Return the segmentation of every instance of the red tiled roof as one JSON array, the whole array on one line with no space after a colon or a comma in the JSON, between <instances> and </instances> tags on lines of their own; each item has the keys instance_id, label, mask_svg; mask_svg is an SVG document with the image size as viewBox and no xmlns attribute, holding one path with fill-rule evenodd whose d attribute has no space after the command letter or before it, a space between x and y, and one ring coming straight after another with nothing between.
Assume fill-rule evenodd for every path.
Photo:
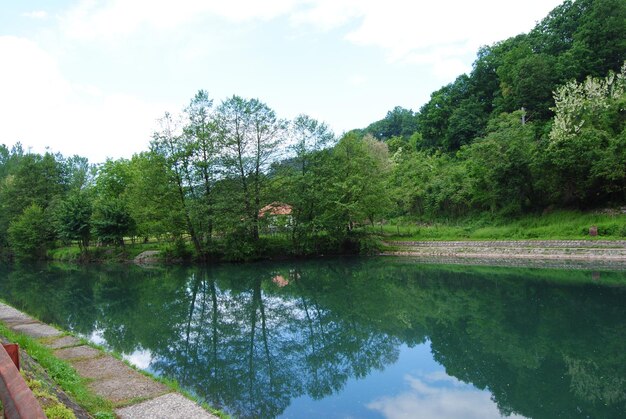
<instances>
[{"instance_id":1,"label":"red tiled roof","mask_svg":"<svg viewBox=\"0 0 626 419\"><path fill-rule=\"evenodd\" d=\"M274 216L281 215L290 215L292 212L292 208L290 205L278 202L273 202L263 207L259 212L259 217L263 217L267 214Z\"/></svg>"}]
</instances>

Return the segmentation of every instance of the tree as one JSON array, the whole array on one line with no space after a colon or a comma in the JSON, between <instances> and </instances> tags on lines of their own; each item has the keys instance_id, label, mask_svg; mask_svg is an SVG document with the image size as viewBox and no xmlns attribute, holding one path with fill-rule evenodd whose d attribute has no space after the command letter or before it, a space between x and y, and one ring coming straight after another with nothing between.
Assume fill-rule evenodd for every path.
<instances>
[{"instance_id":1,"label":"tree","mask_svg":"<svg viewBox=\"0 0 626 419\"><path fill-rule=\"evenodd\" d=\"M94 234L101 243L106 244L114 244L118 246L124 246L124 236L134 235L136 226L124 202L120 199L114 199L105 201L97 201L94 209L94 213L92 222Z\"/></svg>"},{"instance_id":2,"label":"tree","mask_svg":"<svg viewBox=\"0 0 626 419\"><path fill-rule=\"evenodd\" d=\"M584 83L569 82L555 92L555 117L546 149L546 159L556 175L562 191L559 195L563 203L588 204L601 198L606 198L607 194L617 194L622 200L626 186L624 182L626 177L624 146L626 124L622 114L626 98L626 64L619 74L612 74L603 79L588 77Z\"/></svg>"},{"instance_id":3,"label":"tree","mask_svg":"<svg viewBox=\"0 0 626 419\"><path fill-rule=\"evenodd\" d=\"M217 177L220 149L216 121L211 111L213 103L206 91L200 90L191 101L184 113L186 117L186 124L183 128L183 136L187 150L189 167L186 171L188 175L188 188L193 199L190 203L190 211L196 233L198 234L204 248L209 246L212 238L214 223L214 198L213 190Z\"/></svg>"},{"instance_id":4,"label":"tree","mask_svg":"<svg viewBox=\"0 0 626 419\"><path fill-rule=\"evenodd\" d=\"M153 139L151 143L151 151L162 158L168 170L169 178L169 182L173 184L178 203L184 219L186 229L191 238L193 244L197 254L201 255L205 254L205 250L195 223L193 216L193 195L190 191L191 177L191 165L189 155L189 148L187 147L181 132L179 119L168 113L166 113L159 121L160 128L153 135Z\"/></svg>"},{"instance_id":5,"label":"tree","mask_svg":"<svg viewBox=\"0 0 626 419\"><path fill-rule=\"evenodd\" d=\"M409 137L418 130L417 115L411 110L396 106L394 109L388 112L384 119L371 124L363 131L367 134L371 134L375 138L382 141L386 140L395 136L405 137Z\"/></svg>"},{"instance_id":6,"label":"tree","mask_svg":"<svg viewBox=\"0 0 626 419\"><path fill-rule=\"evenodd\" d=\"M276 195L280 197L292 207L292 220L291 227L293 247L296 252L302 252L308 238L315 234L316 226L315 219L320 212L321 195L323 191L324 180L322 179L321 166L324 161L324 151L334 143L334 135L328 126L306 115L299 115L291 123L289 127L291 142L289 149L291 157L273 168L272 179L272 187L277 191Z\"/></svg>"},{"instance_id":7,"label":"tree","mask_svg":"<svg viewBox=\"0 0 626 419\"><path fill-rule=\"evenodd\" d=\"M50 240L50 233L49 222L42 208L34 202L24 210L22 214L10 223L8 230L8 242L16 258L21 259L43 259L46 255L47 245Z\"/></svg>"},{"instance_id":8,"label":"tree","mask_svg":"<svg viewBox=\"0 0 626 419\"><path fill-rule=\"evenodd\" d=\"M230 210L232 215L226 222L235 231L243 232L244 236L255 242L259 237L259 212L263 195L268 184L267 172L271 164L279 157L281 141L286 133L286 123L276 117L275 112L257 99L245 99L238 96L233 96L222 103L217 110L217 121L222 147L222 162L225 175L235 180L229 202L236 206Z\"/></svg>"},{"instance_id":9,"label":"tree","mask_svg":"<svg viewBox=\"0 0 626 419\"><path fill-rule=\"evenodd\" d=\"M129 174L129 183L126 188L125 197L131 217L135 220L137 227L137 234L145 238L154 237L163 238L169 235L177 239L186 231L184 217L184 213L175 184L172 180L173 175L163 156L153 151L149 151L134 155L130 161Z\"/></svg>"},{"instance_id":10,"label":"tree","mask_svg":"<svg viewBox=\"0 0 626 419\"><path fill-rule=\"evenodd\" d=\"M437 148L446 151L456 151L462 145L471 143L473 139L480 135L487 118L484 105L473 95L470 80L467 75L461 75L454 82L433 93L429 102L422 106L418 119L419 126L423 137L423 146L430 148Z\"/></svg>"},{"instance_id":11,"label":"tree","mask_svg":"<svg viewBox=\"0 0 626 419\"><path fill-rule=\"evenodd\" d=\"M324 217L328 228L339 238L345 237L353 228L357 224L367 221L373 224L375 220L379 219L385 214L389 207L389 200L386 192L387 178L391 167L386 144L376 140L371 135L362 139L354 134L346 134L332 151L332 176L326 191L327 197L324 204Z\"/></svg>"},{"instance_id":12,"label":"tree","mask_svg":"<svg viewBox=\"0 0 626 419\"><path fill-rule=\"evenodd\" d=\"M124 246L124 236L134 236L136 232L136 223L130 214L127 191L131 181L131 168L130 161L126 159L108 160L98 168L98 173L94 187L95 194L92 224L94 234L101 243Z\"/></svg>"},{"instance_id":13,"label":"tree","mask_svg":"<svg viewBox=\"0 0 626 419\"><path fill-rule=\"evenodd\" d=\"M92 201L86 192L78 190L70 193L55 209L55 225L59 238L64 241L70 242L76 239L82 252L89 246L91 234Z\"/></svg>"},{"instance_id":14,"label":"tree","mask_svg":"<svg viewBox=\"0 0 626 419\"><path fill-rule=\"evenodd\" d=\"M511 114L503 114L491 120L485 137L462 150L462 156L466 161L467 173L472 185L472 199L474 206L482 210L497 211L503 211L507 213L518 213L529 208L535 197L533 186L535 182L533 177L532 170L536 147L534 128L530 123L522 124L522 111Z\"/></svg>"},{"instance_id":15,"label":"tree","mask_svg":"<svg viewBox=\"0 0 626 419\"><path fill-rule=\"evenodd\" d=\"M64 194L61 166L54 155L47 153L43 155L35 154L25 154L18 144L12 150L6 164L7 173L0 184L0 246L7 243L7 233L9 224L23 213L25 209L33 204L37 204L42 210L46 210L53 201Z\"/></svg>"}]
</instances>

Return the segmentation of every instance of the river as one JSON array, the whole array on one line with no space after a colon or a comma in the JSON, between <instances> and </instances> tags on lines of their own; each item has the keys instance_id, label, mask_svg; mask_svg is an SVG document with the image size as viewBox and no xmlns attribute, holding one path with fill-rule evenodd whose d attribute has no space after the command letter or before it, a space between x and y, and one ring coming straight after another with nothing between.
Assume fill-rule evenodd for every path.
<instances>
[{"instance_id":1,"label":"river","mask_svg":"<svg viewBox=\"0 0 626 419\"><path fill-rule=\"evenodd\" d=\"M626 410L626 271L471 267L422 264L408 259L379 257L192 267L170 267L43 265L15 267L0 266L0 298L43 321L70 330L119 353L139 368L177 381L185 390L236 417L335 418L496 418L504 416L542 418L621 417Z\"/></svg>"}]
</instances>

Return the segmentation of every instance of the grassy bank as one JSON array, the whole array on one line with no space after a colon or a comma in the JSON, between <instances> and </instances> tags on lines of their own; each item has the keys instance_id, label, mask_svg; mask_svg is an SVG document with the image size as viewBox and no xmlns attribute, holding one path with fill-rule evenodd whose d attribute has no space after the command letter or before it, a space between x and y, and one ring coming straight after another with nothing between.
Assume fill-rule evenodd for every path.
<instances>
[{"instance_id":1,"label":"grassy bank","mask_svg":"<svg viewBox=\"0 0 626 419\"><path fill-rule=\"evenodd\" d=\"M382 226L366 227L367 231L380 235L385 239L402 241L423 240L543 240L593 239L589 234L589 227L598 226L598 235L595 239L614 240L626 240L626 214L613 214L574 211L555 211L547 214L534 214L511 219L486 215L455 220L421 221L408 220L404 219L392 220Z\"/></svg>"},{"instance_id":2,"label":"grassy bank","mask_svg":"<svg viewBox=\"0 0 626 419\"><path fill-rule=\"evenodd\" d=\"M626 215L616 211L611 213L570 211L561 210L543 214L534 214L513 218L507 218L484 214L460 219L420 220L398 219L387 221L381 225L360 227L348 240L340 243L327 236L313 238L295 247L289 234L264 235L255 244L226 242L217 238L204 260L234 262L249 261L263 259L279 259L338 254L372 253L379 249L379 239L403 241L432 240L574 240L586 239L626 240ZM202 261L189 241L167 242L152 241L148 243L128 243L122 247L91 247L82 253L77 245L58 247L47 252L50 260L69 262L125 262L131 260L144 251L157 250L163 262L185 262ZM591 237L588 230L592 226L598 227L598 236Z\"/></svg>"},{"instance_id":3,"label":"grassy bank","mask_svg":"<svg viewBox=\"0 0 626 419\"><path fill-rule=\"evenodd\" d=\"M219 239L214 240L203 256L199 256L189 240L181 241L151 241L147 243L127 243L123 246L94 246L81 250L76 244L58 247L48 250L47 259L52 261L85 263L92 262L111 262L115 263L131 261L143 252L148 251L158 251L160 261L167 263L196 262L246 262L258 260L271 260L332 255L341 255L367 253L376 249L372 240L372 236L363 231L355 231L349 236L339 241L325 235L307 238L295 245L290 234L263 235L254 243L247 241L236 242Z\"/></svg>"},{"instance_id":4,"label":"grassy bank","mask_svg":"<svg viewBox=\"0 0 626 419\"><path fill-rule=\"evenodd\" d=\"M87 387L88 381L80 377L72 367L66 362L54 356L52 349L48 348L36 340L23 334L14 332L0 323L0 335L5 337L10 341L16 343L46 370L52 380L57 384L79 405L86 410L96 418L115 418L112 404L95 394Z\"/></svg>"},{"instance_id":5,"label":"grassy bank","mask_svg":"<svg viewBox=\"0 0 626 419\"><path fill-rule=\"evenodd\" d=\"M0 322L0 335L9 341L17 344L46 371L50 378L77 404L98 419L112 419L117 417L114 411L115 405L109 401L95 394L88 386L91 380L80 377L74 368L67 362L58 358L54 354L54 350L44 345L53 338L44 338L36 339L21 333L13 331ZM68 335L76 337L83 344L108 354L121 361L131 368L152 380L162 383L174 392L179 393L201 406L207 411L216 416L223 419L228 419L230 416L223 412L210 406L194 395L185 390L174 380L156 376L133 365L120 354L93 343L81 337L68 333ZM61 419L74 417L73 414L63 415L67 408L57 401L49 410L44 409L48 417ZM25 376L27 383L37 397L42 391L41 381ZM45 399L53 399L53 396L46 396Z\"/></svg>"}]
</instances>

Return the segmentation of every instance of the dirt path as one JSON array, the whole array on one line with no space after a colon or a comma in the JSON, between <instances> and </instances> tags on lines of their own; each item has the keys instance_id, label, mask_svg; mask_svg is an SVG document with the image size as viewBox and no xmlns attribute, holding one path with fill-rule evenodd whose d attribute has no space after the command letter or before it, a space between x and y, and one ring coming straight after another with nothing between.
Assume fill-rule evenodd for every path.
<instances>
[{"instance_id":1,"label":"dirt path","mask_svg":"<svg viewBox=\"0 0 626 419\"><path fill-rule=\"evenodd\" d=\"M136 371L121 361L99 350L81 344L80 340L70 336L65 336L61 331L38 321L8 305L0 303L0 320L12 330L41 340L43 344L54 350L56 356L69 362L77 371L80 376L90 380L89 386L93 392L117 405L116 414L121 418L216 418L194 402L175 392L164 385Z\"/></svg>"}]
</instances>

